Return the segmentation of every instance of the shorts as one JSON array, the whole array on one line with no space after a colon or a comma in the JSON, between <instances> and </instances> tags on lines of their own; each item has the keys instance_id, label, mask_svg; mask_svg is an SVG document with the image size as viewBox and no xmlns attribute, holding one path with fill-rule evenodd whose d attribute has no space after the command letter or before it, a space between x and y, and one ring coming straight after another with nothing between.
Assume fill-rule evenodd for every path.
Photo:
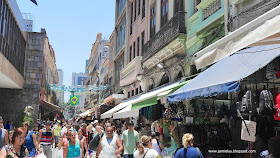
<instances>
[{"instance_id":1,"label":"shorts","mask_svg":"<svg viewBox=\"0 0 280 158\"><path fill-rule=\"evenodd\" d=\"M59 136L55 136L55 141L57 144L59 140Z\"/></svg>"},{"instance_id":2,"label":"shorts","mask_svg":"<svg viewBox=\"0 0 280 158\"><path fill-rule=\"evenodd\" d=\"M36 149L37 148L30 148L29 150L28 148L29 156L30 157L35 157L37 152Z\"/></svg>"}]
</instances>

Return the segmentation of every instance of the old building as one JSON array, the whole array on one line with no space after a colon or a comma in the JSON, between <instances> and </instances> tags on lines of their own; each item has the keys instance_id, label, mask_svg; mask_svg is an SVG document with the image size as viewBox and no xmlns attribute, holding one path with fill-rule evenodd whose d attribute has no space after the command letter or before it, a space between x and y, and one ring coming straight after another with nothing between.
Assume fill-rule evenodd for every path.
<instances>
[{"instance_id":1,"label":"old building","mask_svg":"<svg viewBox=\"0 0 280 158\"><path fill-rule=\"evenodd\" d=\"M185 21L186 17L186 3L182 0L155 0L145 3L148 5L147 14L148 22L147 37L148 41L143 45L142 52L142 66L144 70L143 75L138 75L137 78L140 82L141 89L145 92L149 91L157 87L180 80L182 77L188 75L189 69L185 67L187 61L186 58L187 52L186 41L187 37L186 30L186 25Z\"/></svg>"},{"instance_id":2,"label":"old building","mask_svg":"<svg viewBox=\"0 0 280 158\"><path fill-rule=\"evenodd\" d=\"M126 21L130 22L126 25L130 28L125 31L128 32L127 40L128 40L127 44L128 44L125 48L127 52L124 58L125 62L124 67L121 71L120 78L120 85L124 91L124 93L128 98L132 96L137 95L143 92L141 87L140 82L137 78L137 75L141 75L145 72L142 67L142 49L148 38L148 18L147 13L149 0L135 0L131 1L127 4L128 11L129 9L128 15Z\"/></svg>"}]
</instances>

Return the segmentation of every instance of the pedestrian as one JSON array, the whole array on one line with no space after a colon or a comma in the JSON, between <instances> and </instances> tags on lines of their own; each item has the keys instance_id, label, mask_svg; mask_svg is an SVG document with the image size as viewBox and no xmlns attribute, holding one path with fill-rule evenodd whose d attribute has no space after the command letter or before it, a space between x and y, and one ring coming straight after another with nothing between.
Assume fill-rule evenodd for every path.
<instances>
[{"instance_id":1,"label":"pedestrian","mask_svg":"<svg viewBox=\"0 0 280 158\"><path fill-rule=\"evenodd\" d=\"M15 130L11 130L10 132L9 130L9 138L8 136L9 141L8 144L11 144L12 138L14 131Z\"/></svg>"},{"instance_id":2,"label":"pedestrian","mask_svg":"<svg viewBox=\"0 0 280 158\"><path fill-rule=\"evenodd\" d=\"M4 129L3 120L3 119L0 115L0 150L4 147L2 146L8 145L9 141L8 140L8 131Z\"/></svg>"},{"instance_id":3,"label":"pedestrian","mask_svg":"<svg viewBox=\"0 0 280 158\"><path fill-rule=\"evenodd\" d=\"M93 127L91 124L87 126L88 136L88 145L89 143L92 139L94 134Z\"/></svg>"},{"instance_id":4,"label":"pedestrian","mask_svg":"<svg viewBox=\"0 0 280 158\"><path fill-rule=\"evenodd\" d=\"M11 144L4 146L0 152L0 154L1 158L28 158L29 156L28 149L25 147L23 145L24 142L26 137L26 134L23 128L21 127L15 130L13 134Z\"/></svg>"},{"instance_id":5,"label":"pedestrian","mask_svg":"<svg viewBox=\"0 0 280 158\"><path fill-rule=\"evenodd\" d=\"M86 137L85 138L84 144L83 148L84 146L84 152L85 150L84 155L88 155L89 151L88 153L88 134L87 125L88 124L84 123L83 122L81 130L82 134L82 136Z\"/></svg>"},{"instance_id":6,"label":"pedestrian","mask_svg":"<svg viewBox=\"0 0 280 158\"><path fill-rule=\"evenodd\" d=\"M67 130L69 131L65 132L65 136L64 134L63 137L60 137L58 145L58 149L59 151L62 147L63 151L63 157L67 157L67 154L65 153L66 149L65 150L67 142L70 141L72 131L71 130Z\"/></svg>"},{"instance_id":7,"label":"pedestrian","mask_svg":"<svg viewBox=\"0 0 280 158\"><path fill-rule=\"evenodd\" d=\"M193 141L194 137L191 133L187 133L183 136L182 141L182 143L184 147L183 147L180 149L175 153L175 157L173 158L196 158L198 157L203 158L203 156L199 149L194 147L193 146Z\"/></svg>"},{"instance_id":8,"label":"pedestrian","mask_svg":"<svg viewBox=\"0 0 280 158\"><path fill-rule=\"evenodd\" d=\"M120 155L123 149L123 146L121 140L114 135L114 133L113 128L109 126L106 130L106 135L103 136L100 140L99 147L98 145L97 152L97 157L102 158L118 158L122 157Z\"/></svg>"},{"instance_id":9,"label":"pedestrian","mask_svg":"<svg viewBox=\"0 0 280 158\"><path fill-rule=\"evenodd\" d=\"M145 126L141 131L141 135L144 135L151 136L151 128L150 124L146 124Z\"/></svg>"},{"instance_id":10,"label":"pedestrian","mask_svg":"<svg viewBox=\"0 0 280 158\"><path fill-rule=\"evenodd\" d=\"M41 128L42 130L42 125L39 118L38 120L37 118L37 123L39 131Z\"/></svg>"},{"instance_id":11,"label":"pedestrian","mask_svg":"<svg viewBox=\"0 0 280 158\"><path fill-rule=\"evenodd\" d=\"M76 138L76 132L72 131L71 134L70 141L67 142L65 148L65 155L68 155L63 157L65 158L81 158L81 157L83 158L83 151L81 142L77 139Z\"/></svg>"},{"instance_id":12,"label":"pedestrian","mask_svg":"<svg viewBox=\"0 0 280 158\"><path fill-rule=\"evenodd\" d=\"M35 124L32 130L36 135L37 140L38 142L39 135L38 137L39 129L38 124Z\"/></svg>"},{"instance_id":13,"label":"pedestrian","mask_svg":"<svg viewBox=\"0 0 280 158\"><path fill-rule=\"evenodd\" d=\"M43 151L47 158L51 158L52 156L52 147L51 149L54 139L54 135L52 130L51 129L51 122L49 121L47 121L46 126L46 128L41 129L39 132L39 143L41 147L42 151Z\"/></svg>"},{"instance_id":14,"label":"pedestrian","mask_svg":"<svg viewBox=\"0 0 280 158\"><path fill-rule=\"evenodd\" d=\"M11 126L10 125L10 121L7 121L5 128L9 133Z\"/></svg>"},{"instance_id":15,"label":"pedestrian","mask_svg":"<svg viewBox=\"0 0 280 158\"><path fill-rule=\"evenodd\" d=\"M59 139L59 133L60 133L62 128L61 128L59 119L54 126L53 128L55 141L55 149L57 147Z\"/></svg>"},{"instance_id":16,"label":"pedestrian","mask_svg":"<svg viewBox=\"0 0 280 158\"><path fill-rule=\"evenodd\" d=\"M158 158L159 154L156 150L152 149L152 138L149 136L143 135L141 138L141 139L137 147L137 150L133 153L135 154L133 154L135 158Z\"/></svg>"},{"instance_id":17,"label":"pedestrian","mask_svg":"<svg viewBox=\"0 0 280 158\"><path fill-rule=\"evenodd\" d=\"M25 133L27 134L24 145L28 150L29 154L29 158L30 157L34 158L35 157L37 152L36 153L36 148L38 152L41 153L41 150L37 141L36 134L35 135L34 131L29 131L28 128L29 125L28 122L24 122L23 124L22 122L22 126L23 128Z\"/></svg>"},{"instance_id":18,"label":"pedestrian","mask_svg":"<svg viewBox=\"0 0 280 158\"><path fill-rule=\"evenodd\" d=\"M86 155L87 157L88 153L88 149L86 139L86 137L84 137L81 129L80 129L78 133L78 138L81 143L84 155L85 156Z\"/></svg>"},{"instance_id":19,"label":"pedestrian","mask_svg":"<svg viewBox=\"0 0 280 158\"><path fill-rule=\"evenodd\" d=\"M163 148L164 150L164 147L161 143L159 139L160 133L158 132L152 132L152 142L151 140L152 144L152 149L156 150L158 153L159 155L161 152Z\"/></svg>"},{"instance_id":20,"label":"pedestrian","mask_svg":"<svg viewBox=\"0 0 280 158\"><path fill-rule=\"evenodd\" d=\"M133 158L133 155L139 142L139 136L138 132L134 130L134 126L133 122L129 122L128 125L128 130L125 130L122 135L121 140L123 141L124 151L124 158Z\"/></svg>"},{"instance_id":21,"label":"pedestrian","mask_svg":"<svg viewBox=\"0 0 280 158\"><path fill-rule=\"evenodd\" d=\"M280 158L280 149L279 151L280 143L280 137L278 136L273 136L275 137L271 137L268 141L268 149L269 155L265 158Z\"/></svg>"}]
</instances>

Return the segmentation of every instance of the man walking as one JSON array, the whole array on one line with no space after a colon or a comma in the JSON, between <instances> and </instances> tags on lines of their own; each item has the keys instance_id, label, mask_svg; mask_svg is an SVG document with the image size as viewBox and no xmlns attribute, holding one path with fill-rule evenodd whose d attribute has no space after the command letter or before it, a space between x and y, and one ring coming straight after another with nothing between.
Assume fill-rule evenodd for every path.
<instances>
[{"instance_id":1,"label":"man walking","mask_svg":"<svg viewBox=\"0 0 280 158\"><path fill-rule=\"evenodd\" d=\"M60 133L62 128L61 128L59 119L54 126L53 128L55 141L55 149L57 147L59 139L59 133Z\"/></svg>"},{"instance_id":2,"label":"man walking","mask_svg":"<svg viewBox=\"0 0 280 158\"><path fill-rule=\"evenodd\" d=\"M51 122L49 121L47 121L46 126L47 127L40 130L38 136L39 134L39 143L41 147L42 152L43 151L47 158L52 158L52 150L51 145L53 144L54 138L54 134L52 130L51 129Z\"/></svg>"},{"instance_id":3,"label":"man walking","mask_svg":"<svg viewBox=\"0 0 280 158\"><path fill-rule=\"evenodd\" d=\"M3 146L8 145L8 131L4 129L3 123L3 119L0 115L0 150L1 150Z\"/></svg>"},{"instance_id":4,"label":"man walking","mask_svg":"<svg viewBox=\"0 0 280 158\"><path fill-rule=\"evenodd\" d=\"M124 158L133 158L133 154L136 149L137 144L138 146L139 140L139 136L138 132L134 130L134 126L133 122L129 122L128 125L128 130L125 130L123 133L121 138L123 142L124 150Z\"/></svg>"},{"instance_id":5,"label":"man walking","mask_svg":"<svg viewBox=\"0 0 280 158\"><path fill-rule=\"evenodd\" d=\"M97 151L97 157L102 158L120 158L120 153L122 152L123 148L123 146L121 140L114 135L114 132L112 127L110 125L106 130L106 136L103 136L100 140L100 142Z\"/></svg>"},{"instance_id":6,"label":"man walking","mask_svg":"<svg viewBox=\"0 0 280 158\"><path fill-rule=\"evenodd\" d=\"M146 124L145 126L146 127L142 129L141 132L141 136L147 135L148 136L152 136L151 132L151 128L150 124Z\"/></svg>"}]
</instances>

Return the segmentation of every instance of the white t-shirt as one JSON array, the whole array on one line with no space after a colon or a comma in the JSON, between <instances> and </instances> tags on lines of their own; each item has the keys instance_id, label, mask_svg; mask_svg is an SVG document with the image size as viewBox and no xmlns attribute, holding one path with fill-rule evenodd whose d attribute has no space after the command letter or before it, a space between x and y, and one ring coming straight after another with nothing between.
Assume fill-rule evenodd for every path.
<instances>
[{"instance_id":1,"label":"white t-shirt","mask_svg":"<svg viewBox=\"0 0 280 158\"><path fill-rule=\"evenodd\" d=\"M160 143L158 146L157 140L156 139L152 139L152 148L150 148L156 150L160 155L161 152L159 145L162 145Z\"/></svg>"},{"instance_id":2,"label":"white t-shirt","mask_svg":"<svg viewBox=\"0 0 280 158\"><path fill-rule=\"evenodd\" d=\"M159 155L157 151L153 149L145 148L144 151L144 153L140 155L139 156L139 152L137 149L134 153L134 157L136 158L157 158L158 154ZM145 155L145 157L143 156ZM146 156L145 154L146 153Z\"/></svg>"}]
</instances>

